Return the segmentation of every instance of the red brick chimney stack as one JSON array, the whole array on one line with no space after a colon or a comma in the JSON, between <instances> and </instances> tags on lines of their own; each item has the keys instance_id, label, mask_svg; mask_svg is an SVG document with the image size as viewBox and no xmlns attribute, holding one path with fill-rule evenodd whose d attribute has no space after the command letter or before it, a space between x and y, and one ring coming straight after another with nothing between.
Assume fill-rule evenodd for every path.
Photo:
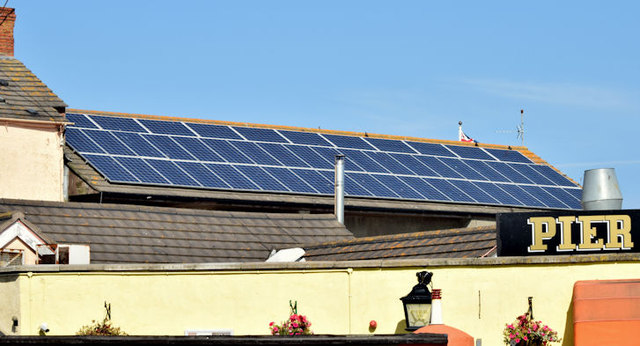
<instances>
[{"instance_id":1,"label":"red brick chimney stack","mask_svg":"<svg viewBox=\"0 0 640 346\"><path fill-rule=\"evenodd\" d=\"M0 7L0 55L9 56L14 56L14 35L13 35L15 20L16 18L15 9L11 8L4 7Z\"/></svg>"}]
</instances>

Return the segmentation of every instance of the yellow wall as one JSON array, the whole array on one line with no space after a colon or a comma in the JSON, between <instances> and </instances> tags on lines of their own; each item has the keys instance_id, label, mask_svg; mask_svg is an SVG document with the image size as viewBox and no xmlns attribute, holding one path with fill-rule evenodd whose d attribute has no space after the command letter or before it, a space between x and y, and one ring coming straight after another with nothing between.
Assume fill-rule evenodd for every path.
<instances>
[{"instance_id":1,"label":"yellow wall","mask_svg":"<svg viewBox=\"0 0 640 346\"><path fill-rule=\"evenodd\" d=\"M58 126L54 124L36 124L18 123L2 120L0 124L0 198L57 201L63 201L63 149L58 131Z\"/></svg>"},{"instance_id":2,"label":"yellow wall","mask_svg":"<svg viewBox=\"0 0 640 346\"><path fill-rule=\"evenodd\" d=\"M14 331L12 328L12 318L16 317L20 319L20 293L18 277L19 276L12 274L0 275L0 332L8 335L15 334L20 334L20 324Z\"/></svg>"},{"instance_id":3,"label":"yellow wall","mask_svg":"<svg viewBox=\"0 0 640 346\"><path fill-rule=\"evenodd\" d=\"M527 296L534 296L534 316L558 330L565 339L564 345L572 345L571 306L573 284L579 280L640 278L638 258L616 260L585 257L577 262L569 256L562 260L545 258L531 259L501 259L396 261L380 262L376 261L278 264L139 266L54 266L24 267L20 270L47 268L52 272L21 273L20 291L22 334L37 334L40 323L47 322L51 330L50 335L73 334L83 325L104 316L103 302L111 302L113 323L130 334L167 335L183 335L185 329L233 329L235 335L268 333L267 322L284 320L288 315L288 300L297 300L300 313L307 315L313 324L312 329L318 334L369 334L369 320L378 321L377 334L404 333L404 318L400 298L408 293L416 281L415 272L426 269L434 272L434 287L443 289L443 313L445 322L483 340L483 345L501 345L502 328L527 310ZM73 271L79 270L93 269L88 272Z\"/></svg>"}]
</instances>

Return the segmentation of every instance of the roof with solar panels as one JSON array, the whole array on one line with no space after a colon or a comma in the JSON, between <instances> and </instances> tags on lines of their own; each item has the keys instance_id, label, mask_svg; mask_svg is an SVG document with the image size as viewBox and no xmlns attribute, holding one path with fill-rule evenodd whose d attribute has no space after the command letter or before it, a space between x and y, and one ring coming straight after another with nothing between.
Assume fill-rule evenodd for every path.
<instances>
[{"instance_id":1,"label":"roof with solar panels","mask_svg":"<svg viewBox=\"0 0 640 346\"><path fill-rule=\"evenodd\" d=\"M455 205L542 209L580 209L581 187L524 147L516 147L302 128L78 110L68 110L66 116L74 124L67 127L66 132L68 166L92 188L99 192L129 193L218 198L236 198L273 200L274 196L283 196L287 202L313 203L328 200L334 193L334 163L336 155L345 155L345 196L348 201L398 203L409 206L424 203L431 205Z\"/></svg>"}]
</instances>

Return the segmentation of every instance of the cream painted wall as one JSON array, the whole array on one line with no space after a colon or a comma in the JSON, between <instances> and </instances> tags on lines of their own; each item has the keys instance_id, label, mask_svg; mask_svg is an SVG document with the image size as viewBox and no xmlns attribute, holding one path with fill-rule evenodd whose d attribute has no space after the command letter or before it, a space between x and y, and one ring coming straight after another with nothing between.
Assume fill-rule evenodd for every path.
<instances>
[{"instance_id":1,"label":"cream painted wall","mask_svg":"<svg viewBox=\"0 0 640 346\"><path fill-rule=\"evenodd\" d=\"M63 175L64 171L63 152L57 124L38 124L16 123L4 119L0 124L0 198L57 201L63 201Z\"/></svg>"},{"instance_id":2,"label":"cream painted wall","mask_svg":"<svg viewBox=\"0 0 640 346\"><path fill-rule=\"evenodd\" d=\"M21 303L19 298L20 294L18 275L12 274L7 275L0 275L0 332L6 335L19 335L21 330L21 323L24 322L20 320L20 309ZM19 325L14 331L12 327L13 322L12 319L14 317L18 318Z\"/></svg>"},{"instance_id":3,"label":"cream painted wall","mask_svg":"<svg viewBox=\"0 0 640 346\"><path fill-rule=\"evenodd\" d=\"M130 334L169 335L183 335L185 329L232 329L235 335L252 334L267 334L269 321L279 322L288 316L288 299L298 300L299 313L306 314L313 324L312 329L319 334L369 334L369 320L377 320L379 334L404 333L404 318L400 298L408 293L416 281L416 271L427 269L434 272L433 287L442 289L444 322L483 340L482 345L500 345L504 326L526 311L528 296L534 296L534 316L558 330L564 339L563 345L572 345L571 304L573 284L580 280L639 278L640 264L632 261L609 262L510 264L498 258L469 261L459 261L452 265L443 260L426 262L424 266L401 264L397 267L371 267L370 262L366 266L338 269L329 265L324 270L316 264L306 266L302 264L291 270L273 270L273 266L250 270L244 269L220 271L179 271L179 266L166 271L133 272L129 271L49 272L34 272L32 278L25 274L20 275L21 320L25 321L22 334L37 334L39 324L47 321L52 335L74 334L81 326L104 316L103 302L111 302L113 323Z\"/></svg>"}]
</instances>

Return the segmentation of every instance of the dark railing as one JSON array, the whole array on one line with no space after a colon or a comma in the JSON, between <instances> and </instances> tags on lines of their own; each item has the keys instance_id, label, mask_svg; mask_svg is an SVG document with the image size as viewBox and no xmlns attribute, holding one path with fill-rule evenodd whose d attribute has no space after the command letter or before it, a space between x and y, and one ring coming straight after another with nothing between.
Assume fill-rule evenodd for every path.
<instances>
[{"instance_id":1,"label":"dark railing","mask_svg":"<svg viewBox=\"0 0 640 346\"><path fill-rule=\"evenodd\" d=\"M285 345L318 346L324 345L339 346L364 346L409 345L434 346L447 345L447 335L441 334L403 334L401 335L325 335L297 336L288 337L278 336L0 336L0 345L28 345L32 346L73 345L85 344L94 345L122 345L145 346L161 345L196 346L200 345L217 346L281 346Z\"/></svg>"}]
</instances>

